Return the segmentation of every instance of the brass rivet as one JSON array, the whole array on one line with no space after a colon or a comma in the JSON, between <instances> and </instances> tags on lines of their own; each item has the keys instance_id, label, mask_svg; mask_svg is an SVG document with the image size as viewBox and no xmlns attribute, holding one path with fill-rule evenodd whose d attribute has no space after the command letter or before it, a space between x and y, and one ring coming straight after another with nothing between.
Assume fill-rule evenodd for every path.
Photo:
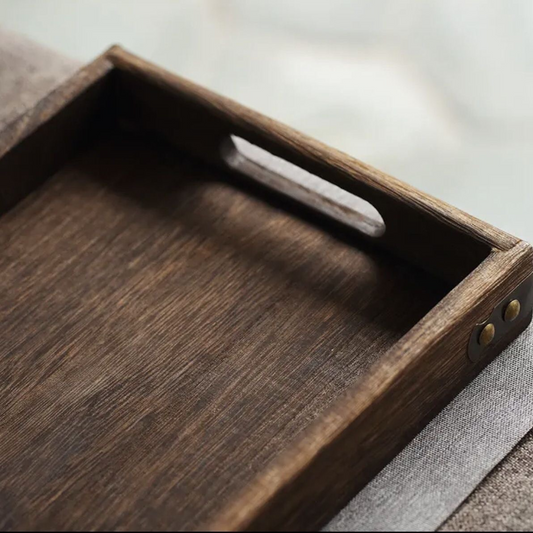
<instances>
[{"instance_id":1,"label":"brass rivet","mask_svg":"<svg viewBox=\"0 0 533 533\"><path fill-rule=\"evenodd\" d=\"M515 320L518 316L520 312L521 305L518 299L514 299L505 307L504 316L504 321L509 322Z\"/></svg>"},{"instance_id":2,"label":"brass rivet","mask_svg":"<svg viewBox=\"0 0 533 533\"><path fill-rule=\"evenodd\" d=\"M495 327L491 322L484 327L480 333L478 340L479 344L484 347L488 346L493 340L495 336Z\"/></svg>"}]
</instances>

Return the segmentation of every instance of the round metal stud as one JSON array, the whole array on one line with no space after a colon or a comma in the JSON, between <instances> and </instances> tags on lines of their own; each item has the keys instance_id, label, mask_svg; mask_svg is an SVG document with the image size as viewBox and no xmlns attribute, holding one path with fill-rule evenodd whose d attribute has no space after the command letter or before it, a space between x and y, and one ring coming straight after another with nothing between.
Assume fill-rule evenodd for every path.
<instances>
[{"instance_id":1,"label":"round metal stud","mask_svg":"<svg viewBox=\"0 0 533 533\"><path fill-rule=\"evenodd\" d=\"M503 317L505 322L510 322L516 319L520 313L521 305L519 300L515 299L510 302L506 305L504 312L504 317Z\"/></svg>"},{"instance_id":2,"label":"round metal stud","mask_svg":"<svg viewBox=\"0 0 533 533\"><path fill-rule=\"evenodd\" d=\"M488 346L493 340L495 336L495 327L492 323L488 323L481 331L478 340L479 344L484 347Z\"/></svg>"}]
</instances>

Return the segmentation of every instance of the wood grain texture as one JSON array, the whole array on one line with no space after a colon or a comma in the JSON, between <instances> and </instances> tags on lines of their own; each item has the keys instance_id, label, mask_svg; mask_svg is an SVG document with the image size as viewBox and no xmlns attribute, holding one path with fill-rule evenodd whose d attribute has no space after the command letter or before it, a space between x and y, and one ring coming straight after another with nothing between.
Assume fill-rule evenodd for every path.
<instances>
[{"instance_id":1,"label":"wood grain texture","mask_svg":"<svg viewBox=\"0 0 533 533\"><path fill-rule=\"evenodd\" d=\"M472 328L533 272L532 247L316 141L115 48L81 72L0 137L0 188L5 212L0 219L0 313L4 341L0 347L0 407L0 529L315 529L324 523L531 320L530 310L474 364L466 357ZM383 237L367 239L229 171L221 150L233 133L373 203L388 226Z\"/></svg>"},{"instance_id":2,"label":"wood grain texture","mask_svg":"<svg viewBox=\"0 0 533 533\"><path fill-rule=\"evenodd\" d=\"M217 164L223 164L221 150L231 134L237 135L270 152L368 201L379 210L388 228L383 236L374 240L374 244L382 246L455 284L471 272L494 249L507 250L518 243L517 239L457 209L443 203L351 157L247 108L154 66L118 48L114 48L109 55L119 71L119 112L122 119L170 141L190 152Z\"/></svg>"},{"instance_id":3,"label":"wood grain texture","mask_svg":"<svg viewBox=\"0 0 533 533\"><path fill-rule=\"evenodd\" d=\"M66 159L104 129L109 122L115 122L114 114L110 108L108 96L111 96L110 78L113 65L102 56L78 72L72 78L3 130L0 135L0 212L12 207L62 165Z\"/></svg>"},{"instance_id":4,"label":"wood grain texture","mask_svg":"<svg viewBox=\"0 0 533 533\"><path fill-rule=\"evenodd\" d=\"M146 142L127 137L104 142L66 166L39 191L1 220L2 254L0 261L4 342L0 352L0 372L4 379L0 401L7 411L0 434L0 491L10 522L22 528L99 529L190 529L212 515L306 427L434 305L446 292L442 285L388 258L339 239L223 180L214 180L203 167L185 162Z\"/></svg>"},{"instance_id":5,"label":"wood grain texture","mask_svg":"<svg viewBox=\"0 0 533 533\"><path fill-rule=\"evenodd\" d=\"M518 334L524 330L532 319L530 310L516 325L516 330L498 341L478 364L473 364L466 359L465 344L479 318L488 316L496 304L531 274L533 253L529 245L523 242L508 252L495 252L470 276L449 294L372 367L363 382L356 384L317 421L305 436L256 479L241 497L230 503L216 520L204 525L211 530L313 530L322 526L339 510L449 401Z\"/></svg>"}]
</instances>

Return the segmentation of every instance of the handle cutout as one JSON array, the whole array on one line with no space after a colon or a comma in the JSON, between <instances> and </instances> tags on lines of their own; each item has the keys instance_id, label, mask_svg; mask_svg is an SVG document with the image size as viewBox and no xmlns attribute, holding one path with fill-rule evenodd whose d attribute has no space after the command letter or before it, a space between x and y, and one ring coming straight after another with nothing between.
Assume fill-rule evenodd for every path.
<instances>
[{"instance_id":1,"label":"handle cutout","mask_svg":"<svg viewBox=\"0 0 533 533\"><path fill-rule=\"evenodd\" d=\"M222 155L227 165L233 169L326 215L340 222L356 229L370 237L377 238L384 234L386 227L383 219L379 212L372 204L309 172L296 165L276 156L240 137L231 134L229 139L222 148Z\"/></svg>"}]
</instances>

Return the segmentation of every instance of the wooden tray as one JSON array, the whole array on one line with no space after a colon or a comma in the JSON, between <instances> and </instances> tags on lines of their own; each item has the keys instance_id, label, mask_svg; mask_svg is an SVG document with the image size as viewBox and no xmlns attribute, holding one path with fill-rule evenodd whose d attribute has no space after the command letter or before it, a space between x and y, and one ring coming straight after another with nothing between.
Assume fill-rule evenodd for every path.
<instances>
[{"instance_id":1,"label":"wooden tray","mask_svg":"<svg viewBox=\"0 0 533 533\"><path fill-rule=\"evenodd\" d=\"M389 461L421 427L530 322L532 255L530 246L312 139L147 63L115 46L7 129L0 138L1 346L0 529L310 529L320 527ZM508 303L517 298L522 306L516 318L510 316ZM490 340L488 320L495 326L495 338L484 347L478 339Z\"/></svg>"}]
</instances>

